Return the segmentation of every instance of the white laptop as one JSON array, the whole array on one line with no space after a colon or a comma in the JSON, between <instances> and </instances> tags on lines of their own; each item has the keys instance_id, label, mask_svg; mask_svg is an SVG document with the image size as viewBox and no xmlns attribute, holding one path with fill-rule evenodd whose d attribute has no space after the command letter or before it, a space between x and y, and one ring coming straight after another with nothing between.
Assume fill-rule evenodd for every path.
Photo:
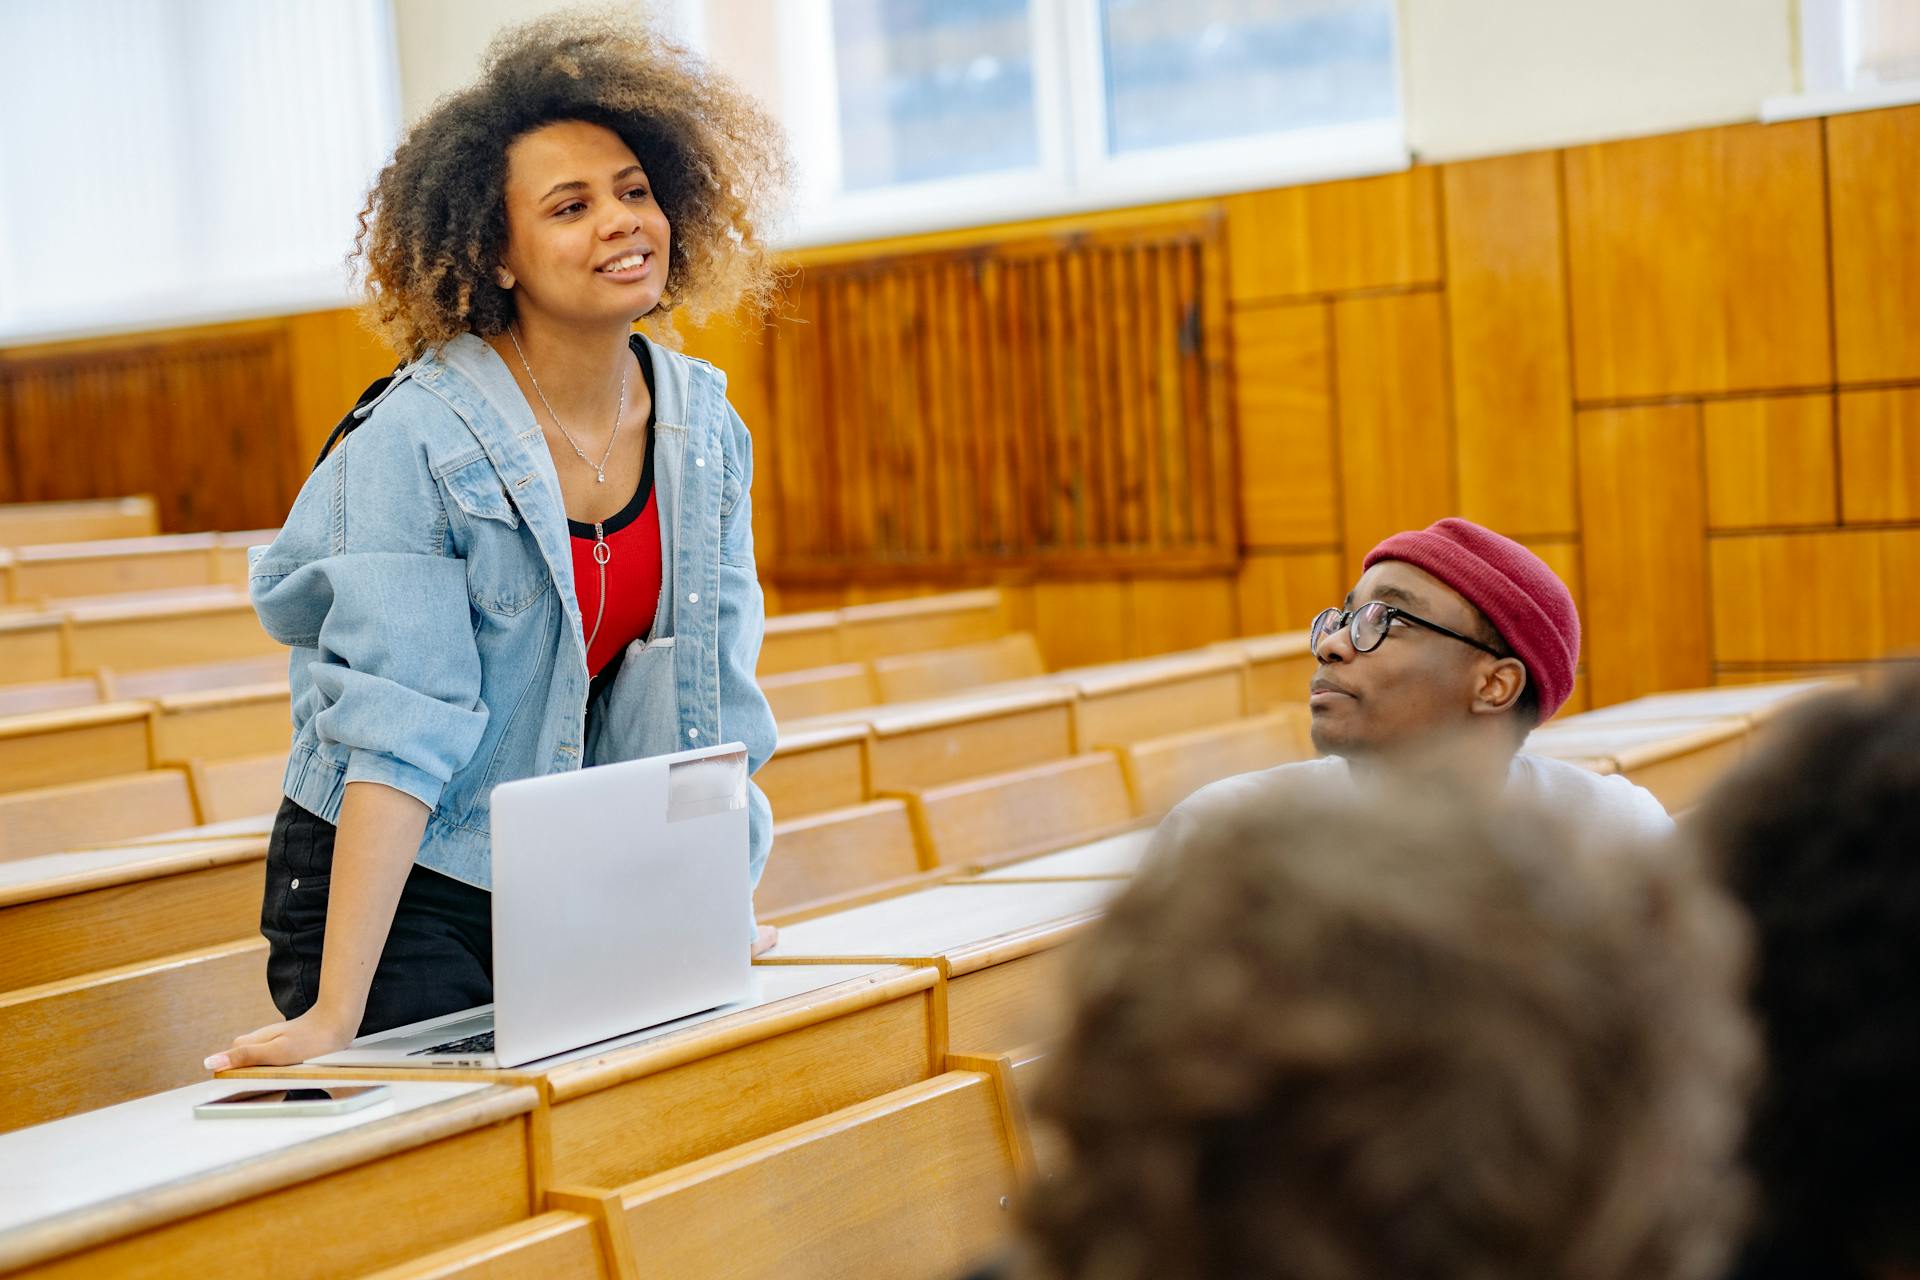
<instances>
[{"instance_id":1,"label":"white laptop","mask_svg":"<svg viewBox=\"0 0 1920 1280\"><path fill-rule=\"evenodd\" d=\"M491 804L494 1003L358 1038L348 1048L310 1060L313 1064L491 1068L516 1066L743 999L750 990L747 763L744 746L732 744L505 783L495 788Z\"/></svg>"}]
</instances>

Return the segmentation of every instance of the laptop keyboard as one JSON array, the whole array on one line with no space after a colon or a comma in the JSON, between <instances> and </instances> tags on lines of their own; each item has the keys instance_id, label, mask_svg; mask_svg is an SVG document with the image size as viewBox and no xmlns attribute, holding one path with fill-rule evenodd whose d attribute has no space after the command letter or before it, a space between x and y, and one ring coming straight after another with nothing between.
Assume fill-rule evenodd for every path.
<instances>
[{"instance_id":1,"label":"laptop keyboard","mask_svg":"<svg viewBox=\"0 0 1920 1280\"><path fill-rule=\"evenodd\" d=\"M485 1032L459 1039L449 1041L413 1051L407 1056L472 1053L492 1053L495 1049L495 1032L490 1030Z\"/></svg>"}]
</instances>

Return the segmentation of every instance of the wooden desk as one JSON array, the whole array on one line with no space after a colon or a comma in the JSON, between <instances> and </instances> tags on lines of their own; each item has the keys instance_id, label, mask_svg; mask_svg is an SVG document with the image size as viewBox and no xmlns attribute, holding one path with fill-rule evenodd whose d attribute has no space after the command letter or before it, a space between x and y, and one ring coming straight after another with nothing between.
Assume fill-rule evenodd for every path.
<instances>
[{"instance_id":1,"label":"wooden desk","mask_svg":"<svg viewBox=\"0 0 1920 1280\"><path fill-rule=\"evenodd\" d=\"M104 668L125 671L196 664L286 652L262 628L250 602L244 594L228 593L168 601L93 604L69 609L64 640L67 674L88 674Z\"/></svg>"},{"instance_id":2,"label":"wooden desk","mask_svg":"<svg viewBox=\"0 0 1920 1280\"><path fill-rule=\"evenodd\" d=\"M1112 833L1138 820L1119 760L1113 753L1102 751L1059 759L906 793L929 866L991 865L1080 843Z\"/></svg>"},{"instance_id":3,"label":"wooden desk","mask_svg":"<svg viewBox=\"0 0 1920 1280\"><path fill-rule=\"evenodd\" d=\"M869 784L874 794L897 793L1064 758L1075 752L1073 691L1063 688L1039 688L888 709L874 713L870 721Z\"/></svg>"},{"instance_id":4,"label":"wooden desk","mask_svg":"<svg viewBox=\"0 0 1920 1280\"><path fill-rule=\"evenodd\" d=\"M73 541L152 536L159 533L158 509L152 497L143 495L121 498L0 504L0 547L21 547Z\"/></svg>"},{"instance_id":5,"label":"wooden desk","mask_svg":"<svg viewBox=\"0 0 1920 1280\"><path fill-rule=\"evenodd\" d=\"M1136 872L1152 841L1154 828L1144 828L1054 853L1027 859L980 872L977 878L984 881L1011 881L1129 877Z\"/></svg>"},{"instance_id":6,"label":"wooden desk","mask_svg":"<svg viewBox=\"0 0 1920 1280\"><path fill-rule=\"evenodd\" d=\"M609 1204L645 1274L667 1277L721 1276L822 1280L882 1276L892 1280L951 1280L994 1248L1010 1227L1009 1205L1019 1181L1014 1138L991 1076L957 1070L619 1189Z\"/></svg>"},{"instance_id":7,"label":"wooden desk","mask_svg":"<svg viewBox=\"0 0 1920 1280\"><path fill-rule=\"evenodd\" d=\"M120 702L12 717L0 722L0 791L15 791L144 771L149 765L149 724L153 709L144 702Z\"/></svg>"},{"instance_id":8,"label":"wooden desk","mask_svg":"<svg viewBox=\"0 0 1920 1280\"><path fill-rule=\"evenodd\" d=\"M179 763L278 752L283 761L293 732L288 683L283 679L268 683L172 694L158 698L153 726L152 757L156 763Z\"/></svg>"},{"instance_id":9,"label":"wooden desk","mask_svg":"<svg viewBox=\"0 0 1920 1280\"><path fill-rule=\"evenodd\" d=\"M1303 630L1220 642L1212 647L1238 654L1248 665L1248 710L1256 714L1280 707L1305 704L1308 686L1318 665L1311 652L1308 632Z\"/></svg>"},{"instance_id":10,"label":"wooden desk","mask_svg":"<svg viewBox=\"0 0 1920 1280\"><path fill-rule=\"evenodd\" d=\"M156 769L12 792L0 791L0 863L72 849L96 847L109 842L134 840L156 831L194 824L197 814L187 774L180 769Z\"/></svg>"},{"instance_id":11,"label":"wooden desk","mask_svg":"<svg viewBox=\"0 0 1920 1280\"><path fill-rule=\"evenodd\" d=\"M881 700L876 696L872 674L864 663L844 663L777 674L764 674L759 677L759 685L777 720L783 723L870 707Z\"/></svg>"},{"instance_id":12,"label":"wooden desk","mask_svg":"<svg viewBox=\"0 0 1920 1280\"><path fill-rule=\"evenodd\" d=\"M894 655L954 647L992 639L1006 631L1004 604L999 590L985 589L893 600L843 608L838 613L840 657L845 660L865 661Z\"/></svg>"},{"instance_id":13,"label":"wooden desk","mask_svg":"<svg viewBox=\"0 0 1920 1280\"><path fill-rule=\"evenodd\" d=\"M1811 697L1852 687L1855 681L1825 678L1755 685L1723 686L1651 695L1572 716L1556 722L1563 727L1590 727L1652 722L1657 723L1688 719L1741 719L1754 726L1772 720L1795 705Z\"/></svg>"},{"instance_id":14,"label":"wooden desk","mask_svg":"<svg viewBox=\"0 0 1920 1280\"><path fill-rule=\"evenodd\" d=\"M1046 669L1036 641L1030 632L1016 632L971 645L874 659L871 668L881 703L896 703L926 700L1011 681L1041 677Z\"/></svg>"},{"instance_id":15,"label":"wooden desk","mask_svg":"<svg viewBox=\"0 0 1920 1280\"><path fill-rule=\"evenodd\" d=\"M1049 1038L1058 1031L1065 1005L1060 976L1062 945L1083 930L1122 886L1114 879L1043 883L953 882L782 927L779 943L763 959L774 962L935 961L948 973L948 1040L973 1052L995 1052Z\"/></svg>"},{"instance_id":16,"label":"wooden desk","mask_svg":"<svg viewBox=\"0 0 1920 1280\"><path fill-rule=\"evenodd\" d=\"M535 1087L550 1108L538 1154L542 1187L578 1183L609 1185L654 1173L928 1078L940 1070L945 1048L941 981L934 967L828 964L755 966L755 993L749 1000L508 1070L309 1066L224 1072L223 1077L342 1077L397 1080L452 1078Z\"/></svg>"},{"instance_id":17,"label":"wooden desk","mask_svg":"<svg viewBox=\"0 0 1920 1280\"><path fill-rule=\"evenodd\" d=\"M216 538L210 534L177 534L22 547L16 550L9 574L9 598L18 601L42 601L184 587L204 587L214 583Z\"/></svg>"},{"instance_id":18,"label":"wooden desk","mask_svg":"<svg viewBox=\"0 0 1920 1280\"><path fill-rule=\"evenodd\" d=\"M63 616L57 613L45 612L23 612L0 616L0 681L9 684L42 683L59 679L66 674L62 649Z\"/></svg>"},{"instance_id":19,"label":"wooden desk","mask_svg":"<svg viewBox=\"0 0 1920 1280\"><path fill-rule=\"evenodd\" d=\"M529 1138L536 1091L449 1081L395 1084L391 1100L345 1116L197 1120L192 1105L236 1091L236 1082L210 1080L0 1137L0 1273L37 1265L36 1276L202 1277L241 1273L293 1280L355 1274L527 1218L534 1209Z\"/></svg>"},{"instance_id":20,"label":"wooden desk","mask_svg":"<svg viewBox=\"0 0 1920 1280\"><path fill-rule=\"evenodd\" d=\"M1145 816L1159 817L1199 788L1222 778L1312 758L1310 712L1305 705L1294 705L1244 719L1133 743L1121 750L1121 760L1138 810Z\"/></svg>"},{"instance_id":21,"label":"wooden desk","mask_svg":"<svg viewBox=\"0 0 1920 1280\"><path fill-rule=\"evenodd\" d=\"M769 799L775 822L858 804L870 798L867 727L863 723L782 726L774 753L753 778Z\"/></svg>"},{"instance_id":22,"label":"wooden desk","mask_svg":"<svg viewBox=\"0 0 1920 1280\"><path fill-rule=\"evenodd\" d=\"M252 937L257 932L261 905L265 840L257 837L130 845L111 849L58 853L0 863L0 994Z\"/></svg>"},{"instance_id":23,"label":"wooden desk","mask_svg":"<svg viewBox=\"0 0 1920 1280\"><path fill-rule=\"evenodd\" d=\"M1050 679L1068 684L1077 692L1076 741L1086 749L1119 747L1143 740L1236 720L1248 713L1247 675L1244 661L1228 651L1201 651L1052 673Z\"/></svg>"},{"instance_id":24,"label":"wooden desk","mask_svg":"<svg viewBox=\"0 0 1920 1280\"><path fill-rule=\"evenodd\" d=\"M1598 756L1612 762L1615 771L1652 792L1671 813L1693 806L1703 792L1742 756L1751 727L1744 719L1697 719L1591 726L1572 722L1542 727L1528 737L1523 751L1571 761Z\"/></svg>"},{"instance_id":25,"label":"wooden desk","mask_svg":"<svg viewBox=\"0 0 1920 1280\"><path fill-rule=\"evenodd\" d=\"M776 615L766 619L757 667L758 675L767 676L829 666L841 662L838 638L838 617L832 610Z\"/></svg>"}]
</instances>

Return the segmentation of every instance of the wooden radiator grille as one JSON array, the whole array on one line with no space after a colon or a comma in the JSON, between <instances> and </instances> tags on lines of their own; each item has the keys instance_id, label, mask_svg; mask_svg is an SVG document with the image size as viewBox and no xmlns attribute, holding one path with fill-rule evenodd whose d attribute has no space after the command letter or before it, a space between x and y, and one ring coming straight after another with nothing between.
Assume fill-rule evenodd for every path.
<instances>
[{"instance_id":1,"label":"wooden radiator grille","mask_svg":"<svg viewBox=\"0 0 1920 1280\"><path fill-rule=\"evenodd\" d=\"M291 382L286 338L275 328L124 346L104 344L51 354L9 352L0 363L0 501L36 501L107 497L150 492L156 499L163 529L173 532L271 527L280 524L304 474L291 427Z\"/></svg>"},{"instance_id":2,"label":"wooden radiator grille","mask_svg":"<svg viewBox=\"0 0 1920 1280\"><path fill-rule=\"evenodd\" d=\"M1234 455L1228 393L1224 262L1219 220L1211 219L805 267L773 336L772 438L763 445L778 502L775 577L806 580L904 569L915 574L1014 565L1060 568L1204 567L1231 564L1237 552Z\"/></svg>"}]
</instances>

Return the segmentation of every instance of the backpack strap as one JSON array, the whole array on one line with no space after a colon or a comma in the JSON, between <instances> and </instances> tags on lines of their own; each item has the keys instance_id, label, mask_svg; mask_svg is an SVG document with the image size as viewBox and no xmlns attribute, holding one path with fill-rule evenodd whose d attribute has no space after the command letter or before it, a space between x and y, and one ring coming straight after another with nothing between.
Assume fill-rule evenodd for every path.
<instances>
[{"instance_id":1,"label":"backpack strap","mask_svg":"<svg viewBox=\"0 0 1920 1280\"><path fill-rule=\"evenodd\" d=\"M388 393L408 376L405 365L400 365L393 373L377 379L363 391L352 408L334 427L315 460L312 469L317 470L339 442L357 428Z\"/></svg>"}]
</instances>

